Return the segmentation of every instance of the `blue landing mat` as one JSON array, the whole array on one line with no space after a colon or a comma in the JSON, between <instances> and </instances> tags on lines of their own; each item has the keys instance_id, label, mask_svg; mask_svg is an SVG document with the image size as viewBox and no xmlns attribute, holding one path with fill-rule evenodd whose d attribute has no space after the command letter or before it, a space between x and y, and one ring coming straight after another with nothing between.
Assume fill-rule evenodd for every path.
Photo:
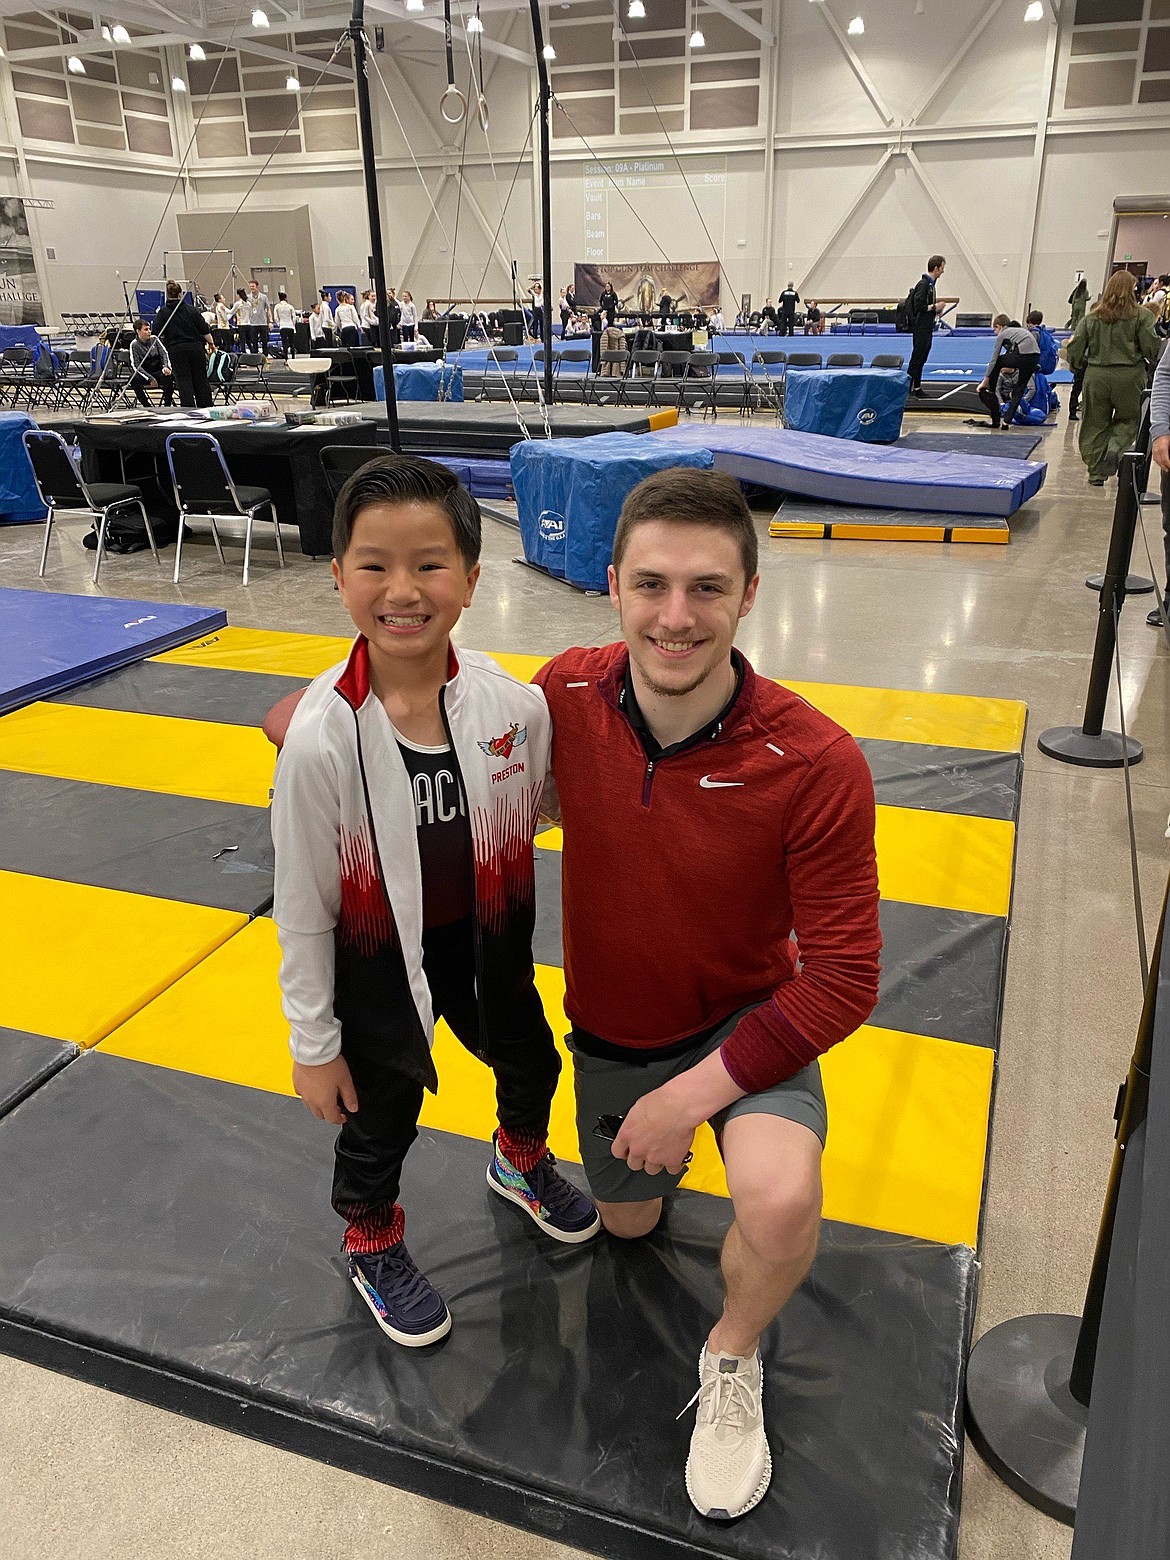
<instances>
[{"instance_id":1,"label":"blue landing mat","mask_svg":"<svg viewBox=\"0 0 1170 1560\"><path fill-rule=\"evenodd\" d=\"M226 613L217 609L110 598L59 594L46 591L0 590L0 714L114 669L184 643L226 625Z\"/></svg>"},{"instance_id":2,"label":"blue landing mat","mask_svg":"<svg viewBox=\"0 0 1170 1560\"><path fill-rule=\"evenodd\" d=\"M867 366L875 354L901 354L908 364L913 348L913 338L907 334L838 334L806 337L802 334L786 337L758 332L722 334L711 341L711 350L743 352L746 346L755 351L818 352L824 358L833 353L859 353ZM977 385L985 373L995 333L989 330L978 335L936 333L923 377L924 381L971 381ZM1071 383L1072 374L1062 363L1049 378L1053 384Z\"/></svg>"},{"instance_id":3,"label":"blue landing mat","mask_svg":"<svg viewBox=\"0 0 1170 1560\"><path fill-rule=\"evenodd\" d=\"M666 440L684 449L704 448L713 451L716 466L742 481L749 481L797 495L856 506L1008 517L1035 495L1045 480L1046 463L879 446L776 428L751 428L716 422L703 427L679 427L656 431L650 436L656 447Z\"/></svg>"}]
</instances>

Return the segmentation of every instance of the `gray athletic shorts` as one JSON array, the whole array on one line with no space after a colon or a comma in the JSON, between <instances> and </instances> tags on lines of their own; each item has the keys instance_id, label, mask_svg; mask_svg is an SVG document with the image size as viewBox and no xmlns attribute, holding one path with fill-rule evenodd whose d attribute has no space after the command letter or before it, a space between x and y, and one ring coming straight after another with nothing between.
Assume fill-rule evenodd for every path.
<instances>
[{"instance_id":1,"label":"gray athletic shorts","mask_svg":"<svg viewBox=\"0 0 1170 1560\"><path fill-rule=\"evenodd\" d=\"M626 1162L613 1156L610 1143L596 1136L594 1130L601 1114L624 1116L637 1100L697 1064L719 1047L754 1004L731 1015L706 1042L669 1059L640 1065L598 1058L573 1050L577 1125L581 1155L592 1195L603 1202L632 1202L652 1200L675 1191L681 1178L664 1171L654 1175L628 1168ZM827 1133L827 1111L818 1060L793 1077L764 1091L746 1096L712 1116L710 1124L719 1140L725 1122L735 1116L764 1113L806 1125L824 1144Z\"/></svg>"}]
</instances>

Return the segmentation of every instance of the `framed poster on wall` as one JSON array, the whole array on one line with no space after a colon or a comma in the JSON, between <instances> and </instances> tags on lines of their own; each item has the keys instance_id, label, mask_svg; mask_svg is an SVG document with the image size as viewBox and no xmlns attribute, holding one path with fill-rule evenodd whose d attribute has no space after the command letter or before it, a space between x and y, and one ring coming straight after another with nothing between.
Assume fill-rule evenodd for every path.
<instances>
[{"instance_id":1,"label":"framed poster on wall","mask_svg":"<svg viewBox=\"0 0 1170 1560\"><path fill-rule=\"evenodd\" d=\"M37 267L23 201L15 197L2 197L0 201L0 325L43 325L45 320Z\"/></svg>"}]
</instances>

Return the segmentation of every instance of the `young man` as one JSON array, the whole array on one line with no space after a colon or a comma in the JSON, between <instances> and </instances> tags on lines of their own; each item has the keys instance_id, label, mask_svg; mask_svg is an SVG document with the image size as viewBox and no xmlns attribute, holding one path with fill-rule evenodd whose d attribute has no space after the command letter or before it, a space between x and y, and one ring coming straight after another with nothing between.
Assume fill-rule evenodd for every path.
<instances>
[{"instance_id":1,"label":"young man","mask_svg":"<svg viewBox=\"0 0 1170 1560\"><path fill-rule=\"evenodd\" d=\"M247 295L248 315L247 324L249 345L246 350L252 353L266 354L268 337L272 317L269 297L260 287L259 283L255 278L248 283Z\"/></svg>"},{"instance_id":2,"label":"young man","mask_svg":"<svg viewBox=\"0 0 1170 1560\"><path fill-rule=\"evenodd\" d=\"M759 1338L810 1269L817 1241L826 1114L817 1058L865 1021L876 1002L880 951L873 781L851 736L794 694L759 676L733 646L737 625L752 607L758 586L756 529L737 484L725 474L673 469L645 479L626 499L615 536L609 593L621 616L624 643L563 652L538 673L554 722L553 770L563 825L563 909L567 1015L571 1018L579 1144L604 1226L620 1239L651 1232L683 1172L696 1128L710 1120L723 1154L735 1218L722 1252L725 1305L701 1352L698 1414L685 1475L692 1502L704 1516L731 1519L758 1504L769 1485L771 1458L763 1423Z\"/></svg>"},{"instance_id":3,"label":"young man","mask_svg":"<svg viewBox=\"0 0 1170 1560\"><path fill-rule=\"evenodd\" d=\"M940 255L933 255L928 259L925 272L913 289L910 296L911 329L913 345L908 371L911 394L922 395L921 381L924 368L930 352L937 318L945 310L945 303L936 300L936 286L945 269L947 259Z\"/></svg>"},{"instance_id":4,"label":"young man","mask_svg":"<svg viewBox=\"0 0 1170 1560\"><path fill-rule=\"evenodd\" d=\"M800 303L800 297L798 291L790 281L780 293L778 299L778 308L777 329L779 334L790 336L795 334L796 311Z\"/></svg>"},{"instance_id":5,"label":"young man","mask_svg":"<svg viewBox=\"0 0 1170 1560\"><path fill-rule=\"evenodd\" d=\"M499 1124L486 1174L489 1188L527 1213L544 1233L564 1243L584 1242L600 1229L592 1202L556 1172L546 1133L560 1063L535 985L531 943L536 908L532 840L545 774L550 729L544 700L484 655L454 650L449 635L473 595L479 573L480 517L477 503L446 469L418 457L386 456L357 470L339 494L334 515L334 579L358 633L348 659L312 682L284 731L288 700L271 713L265 730L284 737L271 806L276 868L274 911L282 951L281 984L293 1058L293 1085L314 1117L339 1125L331 1203L347 1223L343 1247L351 1280L380 1328L398 1343L415 1347L439 1341L452 1327L446 1304L409 1256L398 1198L401 1172L426 1090L438 1087L430 1050L437 1016L494 1072Z\"/></svg>"},{"instance_id":6,"label":"young man","mask_svg":"<svg viewBox=\"0 0 1170 1560\"><path fill-rule=\"evenodd\" d=\"M174 387L174 376L169 356L163 343L152 336L150 321L139 317L135 326L135 336L129 345L132 370L130 386L142 407L150 407L151 403L146 394L146 387L155 382L160 388L163 406L173 405Z\"/></svg>"},{"instance_id":7,"label":"young man","mask_svg":"<svg viewBox=\"0 0 1170 1560\"><path fill-rule=\"evenodd\" d=\"M997 332L987 370L978 390L979 398L988 411L993 429L1010 429L1033 375L1039 367L1041 358L1039 342L1033 332L1010 320L1007 315L998 314L992 323ZM998 387L999 375L1006 370L1013 370L1015 377L1006 412L1002 416Z\"/></svg>"}]
</instances>

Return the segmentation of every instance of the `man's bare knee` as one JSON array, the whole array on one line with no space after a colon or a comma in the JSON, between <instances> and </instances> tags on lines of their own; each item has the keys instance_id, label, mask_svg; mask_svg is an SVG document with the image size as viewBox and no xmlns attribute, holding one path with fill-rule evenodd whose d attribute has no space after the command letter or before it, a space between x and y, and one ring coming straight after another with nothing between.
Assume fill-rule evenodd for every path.
<instances>
[{"instance_id":1,"label":"man's bare knee","mask_svg":"<svg viewBox=\"0 0 1170 1560\"><path fill-rule=\"evenodd\" d=\"M598 1202L597 1205L605 1230L619 1239L637 1239L649 1233L656 1227L662 1213L662 1198L647 1201L628 1203Z\"/></svg>"}]
</instances>

